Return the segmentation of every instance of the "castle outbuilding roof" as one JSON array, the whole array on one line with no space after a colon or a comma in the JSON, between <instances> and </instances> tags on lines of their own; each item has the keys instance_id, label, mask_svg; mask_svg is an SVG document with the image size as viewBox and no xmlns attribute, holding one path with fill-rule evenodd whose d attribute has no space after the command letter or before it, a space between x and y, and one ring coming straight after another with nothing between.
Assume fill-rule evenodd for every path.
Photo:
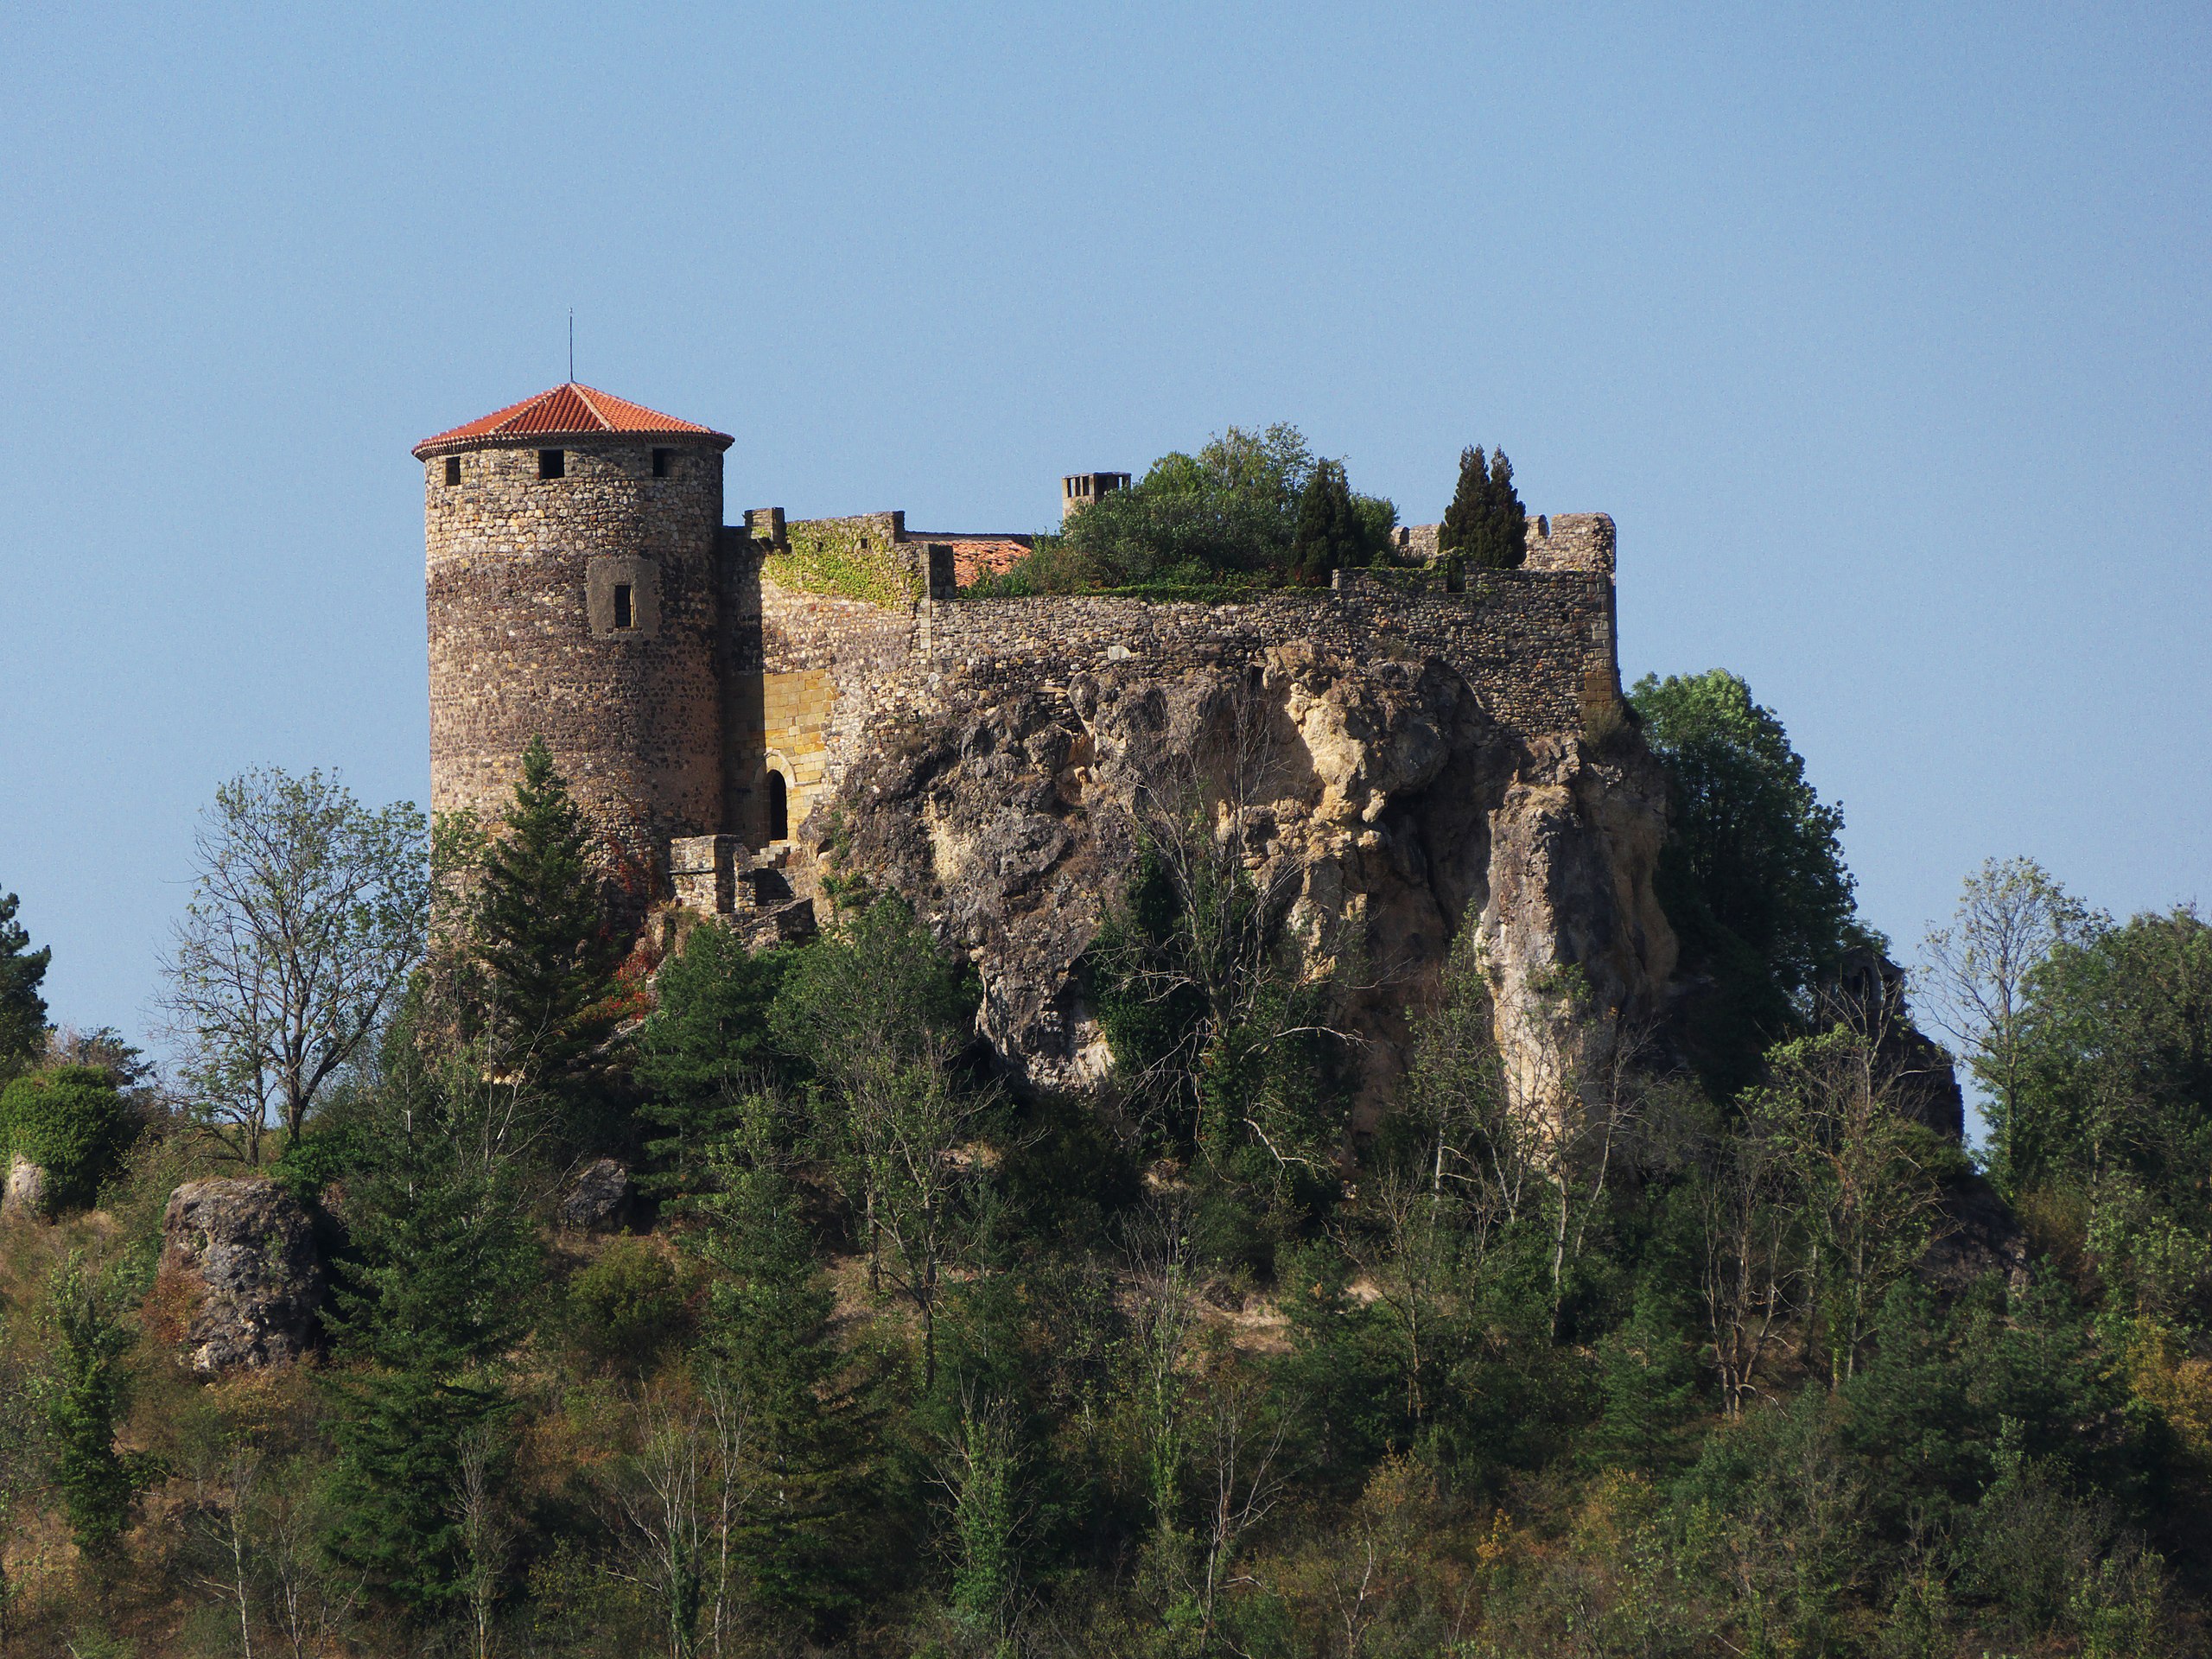
<instances>
[{"instance_id":1,"label":"castle outbuilding roof","mask_svg":"<svg viewBox=\"0 0 2212 1659\"><path fill-rule=\"evenodd\" d=\"M505 439L598 436L611 434L705 438L724 450L734 441L730 435L651 410L639 404L571 381L419 442L411 452L419 460L480 442Z\"/></svg>"}]
</instances>

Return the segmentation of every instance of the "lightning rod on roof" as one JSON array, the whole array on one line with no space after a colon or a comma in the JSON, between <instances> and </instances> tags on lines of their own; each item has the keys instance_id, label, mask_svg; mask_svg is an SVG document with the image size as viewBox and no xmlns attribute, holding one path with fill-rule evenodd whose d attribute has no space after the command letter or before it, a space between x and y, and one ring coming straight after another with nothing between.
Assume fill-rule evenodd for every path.
<instances>
[{"instance_id":1,"label":"lightning rod on roof","mask_svg":"<svg viewBox=\"0 0 2212 1659\"><path fill-rule=\"evenodd\" d=\"M569 380L572 385L574 381L574 317L573 308L569 308Z\"/></svg>"}]
</instances>

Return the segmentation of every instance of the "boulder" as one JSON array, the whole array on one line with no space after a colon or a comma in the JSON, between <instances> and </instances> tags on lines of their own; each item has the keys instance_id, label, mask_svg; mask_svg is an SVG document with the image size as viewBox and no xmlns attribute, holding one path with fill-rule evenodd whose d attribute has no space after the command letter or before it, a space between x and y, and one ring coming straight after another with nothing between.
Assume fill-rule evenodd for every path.
<instances>
[{"instance_id":1,"label":"boulder","mask_svg":"<svg viewBox=\"0 0 2212 1659\"><path fill-rule=\"evenodd\" d=\"M585 1166L559 1205L558 1218L563 1226L582 1231L612 1231L620 1230L628 1220L632 1198L629 1171L618 1160L604 1157Z\"/></svg>"},{"instance_id":2,"label":"boulder","mask_svg":"<svg viewBox=\"0 0 2212 1659\"><path fill-rule=\"evenodd\" d=\"M6 1179L4 1198L0 1198L0 1211L10 1214L38 1217L45 1215L48 1205L48 1179L45 1168L18 1154L14 1156Z\"/></svg>"},{"instance_id":3,"label":"boulder","mask_svg":"<svg viewBox=\"0 0 2212 1659\"><path fill-rule=\"evenodd\" d=\"M162 1276L193 1304L183 1337L193 1370L207 1374L288 1363L301 1357L316 1341L327 1280L309 1217L297 1200L267 1179L250 1177L203 1179L183 1184L174 1192L164 1212Z\"/></svg>"}]
</instances>

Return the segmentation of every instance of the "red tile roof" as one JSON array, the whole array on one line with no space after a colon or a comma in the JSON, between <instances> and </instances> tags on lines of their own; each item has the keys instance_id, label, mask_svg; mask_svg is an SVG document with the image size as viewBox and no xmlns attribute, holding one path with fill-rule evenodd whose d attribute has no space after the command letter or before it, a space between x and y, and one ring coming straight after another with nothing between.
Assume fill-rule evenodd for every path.
<instances>
[{"instance_id":1,"label":"red tile roof","mask_svg":"<svg viewBox=\"0 0 2212 1659\"><path fill-rule=\"evenodd\" d=\"M486 440L553 436L585 436L612 433L708 437L720 448L727 448L734 440L729 435L660 413L637 404L571 382L423 441L411 451L418 460Z\"/></svg>"},{"instance_id":2,"label":"red tile roof","mask_svg":"<svg viewBox=\"0 0 2212 1659\"><path fill-rule=\"evenodd\" d=\"M950 544L953 551L957 583L966 587L983 575L998 575L1033 550L1033 537L1022 534L1005 534L906 531L904 539L909 543Z\"/></svg>"}]
</instances>

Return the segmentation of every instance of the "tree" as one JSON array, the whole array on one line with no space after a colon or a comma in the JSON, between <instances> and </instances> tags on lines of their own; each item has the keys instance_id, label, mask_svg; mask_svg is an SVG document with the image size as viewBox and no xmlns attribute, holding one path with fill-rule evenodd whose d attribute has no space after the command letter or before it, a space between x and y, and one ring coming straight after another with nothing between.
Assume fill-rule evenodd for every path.
<instances>
[{"instance_id":1,"label":"tree","mask_svg":"<svg viewBox=\"0 0 2212 1659\"><path fill-rule=\"evenodd\" d=\"M1195 1465L1192 1484L1203 1508L1191 1544L1166 1564L1166 1584L1180 1595L1165 1612L1167 1623L1187 1631L1198 1656L1217 1651L1225 1592L1255 1586L1257 1581L1240 1569L1240 1558L1251 1534L1265 1522L1284 1496L1289 1481L1282 1456L1297 1402L1272 1396L1263 1382L1233 1359L1222 1356L1202 1367L1190 1446Z\"/></svg>"},{"instance_id":2,"label":"tree","mask_svg":"<svg viewBox=\"0 0 2212 1659\"><path fill-rule=\"evenodd\" d=\"M1293 582L1304 586L1325 586L1331 573L1338 568L1363 566L1372 560L1367 526L1353 503L1342 462L1325 460L1316 464L1300 498L1288 567Z\"/></svg>"},{"instance_id":3,"label":"tree","mask_svg":"<svg viewBox=\"0 0 2212 1659\"><path fill-rule=\"evenodd\" d=\"M1765 1121L1754 1116L1710 1138L1686 1188L1701 1245L1698 1285L1714 1366L1729 1417L1739 1418L1792 1314L1806 1270L1801 1203L1789 1146Z\"/></svg>"},{"instance_id":4,"label":"tree","mask_svg":"<svg viewBox=\"0 0 2212 1659\"><path fill-rule=\"evenodd\" d=\"M1684 967L1709 982L1693 1045L1709 1078L1726 1092L1749 1080L1766 1047L1806 1028L1815 986L1866 934L1855 920L1853 884L1840 850L1842 809L1820 801L1778 717L1753 701L1748 684L1724 670L1688 677L1644 677L1630 693L1647 741L1667 770L1671 798L1669 825L1657 873L1658 894L1681 941Z\"/></svg>"},{"instance_id":5,"label":"tree","mask_svg":"<svg viewBox=\"0 0 2212 1659\"><path fill-rule=\"evenodd\" d=\"M1480 446L1463 449L1455 493L1439 528L1439 553L1456 556L1467 566L1501 569L1519 568L1526 559L1526 512L1514 486L1511 464L1502 449L1489 458Z\"/></svg>"},{"instance_id":6,"label":"tree","mask_svg":"<svg viewBox=\"0 0 2212 1659\"><path fill-rule=\"evenodd\" d=\"M683 1376L642 1389L634 1402L632 1439L607 1483L625 1545L617 1573L646 1592L662 1612L671 1659L688 1659L704 1651L720 1655L735 1626L733 1576L737 1533L753 1495L745 1487L751 1443L750 1400L711 1367L703 1381Z\"/></svg>"},{"instance_id":7,"label":"tree","mask_svg":"<svg viewBox=\"0 0 2212 1659\"><path fill-rule=\"evenodd\" d=\"M872 1230L891 1247L880 1263L881 1277L912 1306L922 1329L925 1394L935 1388L938 1361L938 1321L950 1268L960 1263L977 1230L976 1189L987 1177L982 1166L963 1156L995 1116L997 1102L990 1090L965 1089L951 1073L947 1054L934 1048L907 1062L886 1058L851 1071L846 1084L847 1133L864 1183Z\"/></svg>"},{"instance_id":8,"label":"tree","mask_svg":"<svg viewBox=\"0 0 2212 1659\"><path fill-rule=\"evenodd\" d=\"M1993 1125L2001 1166L2016 1189L2056 1184L2090 1192L2124 1175L2193 1230L2212 1220L2202 1185L2202 1172L2212 1164L2212 929L2190 907L2148 914L2057 942L2028 978L2028 1001L2018 1024L2018 1100Z\"/></svg>"},{"instance_id":9,"label":"tree","mask_svg":"<svg viewBox=\"0 0 2212 1659\"><path fill-rule=\"evenodd\" d=\"M18 1628L22 1581L7 1566L10 1560L22 1560L18 1552L26 1535L41 1518L40 1496L49 1457L45 1438L48 1398L41 1373L16 1354L13 1343L0 1342L0 1653L12 1653ZM0 1339L14 1336L7 1319L0 1316Z\"/></svg>"},{"instance_id":10,"label":"tree","mask_svg":"<svg viewBox=\"0 0 2212 1659\"><path fill-rule=\"evenodd\" d=\"M1839 1387L1854 1375L1886 1293L1921 1259L1937 1224L1941 1201L1936 1173L1940 1152L1932 1135L1905 1119L1895 1100L1895 1080L1885 1071L1881 1036L1839 1024L1825 1033L1779 1046L1768 1055L1769 1080L1745 1105L1758 1132L1770 1137L1791 1165L1808 1244L1808 1312L1822 1319L1829 1344L1831 1384Z\"/></svg>"},{"instance_id":11,"label":"tree","mask_svg":"<svg viewBox=\"0 0 2212 1659\"><path fill-rule=\"evenodd\" d=\"M932 1478L948 1501L954 1573L949 1601L951 1613L958 1624L999 1652L1011 1637L1020 1591L1020 1534L1028 1514L1022 1490L1022 1466L1012 1414L1003 1401L977 1398L973 1390L963 1389L957 1421L938 1452Z\"/></svg>"},{"instance_id":12,"label":"tree","mask_svg":"<svg viewBox=\"0 0 2212 1659\"><path fill-rule=\"evenodd\" d=\"M823 1078L836 1083L888 1057L898 1061L917 1058L931 1049L963 1045L971 1039L980 988L971 971L944 950L903 900L887 897L849 918L839 931L792 955L769 1014L769 1030L782 1052L800 1059Z\"/></svg>"},{"instance_id":13,"label":"tree","mask_svg":"<svg viewBox=\"0 0 2212 1659\"><path fill-rule=\"evenodd\" d=\"M1956 1043L1989 1098L1995 1158L1992 1173L2003 1191L2016 1191L2006 1155L2012 1126L2018 1120L2025 1062L2024 1042L2030 979L2059 946L2080 943L2097 925L2094 918L2031 859L1988 860L1963 882L1961 899L1950 926L1929 931L1924 945L1927 964L1922 978L1933 992L1933 1010L1941 1027Z\"/></svg>"},{"instance_id":14,"label":"tree","mask_svg":"<svg viewBox=\"0 0 2212 1659\"><path fill-rule=\"evenodd\" d=\"M473 945L484 972L484 999L493 1041L508 1067L533 1080L561 1079L604 1040L620 1015L611 1005L615 969L626 953L603 907L592 828L557 770L542 736L526 747L512 802L484 850L474 917Z\"/></svg>"},{"instance_id":15,"label":"tree","mask_svg":"<svg viewBox=\"0 0 2212 1659\"><path fill-rule=\"evenodd\" d=\"M73 1254L49 1277L44 1308L49 1364L36 1385L42 1405L54 1484L60 1491L69 1524L80 1548L95 1559L108 1556L119 1542L138 1496L159 1472L155 1460L143 1452L121 1452L116 1445L117 1429L128 1414L131 1382L125 1361L132 1334L123 1319L126 1300L111 1280Z\"/></svg>"},{"instance_id":16,"label":"tree","mask_svg":"<svg viewBox=\"0 0 2212 1659\"><path fill-rule=\"evenodd\" d=\"M717 1142L712 1152L713 1190L698 1201L699 1226L685 1240L717 1273L705 1324L706 1358L725 1397L722 1433L729 1434L741 1402L744 1430L728 1452L741 1471L727 1527L731 1554L749 1582L753 1601L774 1616L821 1623L849 1609L869 1567L862 1542L873 1484L871 1425L851 1384L831 1324L836 1299L817 1265L781 1147L785 1137L772 1101L757 1095L746 1102L739 1127Z\"/></svg>"},{"instance_id":17,"label":"tree","mask_svg":"<svg viewBox=\"0 0 2212 1659\"><path fill-rule=\"evenodd\" d=\"M1363 564L1385 543L1396 521L1396 507L1387 500L1348 493L1341 462L1319 462L1297 428L1278 423L1258 431L1230 427L1192 454L1174 451L1160 457L1133 486L1102 496L1007 575L1007 591L1074 591L1156 583L1264 585L1284 579L1315 581L1314 566L1300 564L1296 549L1303 510L1313 480L1324 467L1332 468L1328 521Z\"/></svg>"},{"instance_id":18,"label":"tree","mask_svg":"<svg viewBox=\"0 0 2212 1659\"><path fill-rule=\"evenodd\" d=\"M833 1143L861 1211L874 1286L885 1280L912 1305L922 1327L925 1390L935 1382L938 1318L948 1266L958 1257L972 1230L971 1194L982 1173L959 1155L995 1119L995 1096L957 1077L954 1061L972 1040L975 989L971 979L899 900L884 899L853 920L842 937L820 941L796 957L772 1013L772 1027L787 1051L809 1057L836 1111Z\"/></svg>"},{"instance_id":19,"label":"tree","mask_svg":"<svg viewBox=\"0 0 2212 1659\"><path fill-rule=\"evenodd\" d=\"M336 1350L347 1364L330 1375L331 1434L339 1450L340 1520L333 1545L340 1556L418 1618L435 1618L467 1598L484 1563L469 1488L472 1458L478 1487L496 1477L500 1443L493 1437L510 1408L500 1363L529 1325L539 1251L516 1183L512 1093L456 1061L435 1072L405 1064L383 1085L363 1166L352 1174L347 1207L352 1248L334 1285Z\"/></svg>"},{"instance_id":20,"label":"tree","mask_svg":"<svg viewBox=\"0 0 2212 1659\"><path fill-rule=\"evenodd\" d=\"M248 1161L259 1161L262 1137L273 1119L295 1140L324 1088L379 1027L425 947L429 893L425 823L410 803L369 811L338 780L315 771L300 779L274 769L245 773L220 786L195 838L196 890L174 938L164 1006L186 1049L182 1071L196 1107Z\"/></svg>"},{"instance_id":21,"label":"tree","mask_svg":"<svg viewBox=\"0 0 2212 1659\"><path fill-rule=\"evenodd\" d=\"M711 921L694 927L682 953L663 964L657 981L658 1005L639 1035L636 1075L648 1098L640 1114L666 1132L647 1144L650 1154L672 1168L679 1185L695 1187L707 1145L734 1125L736 1110L744 1096L788 1065L771 1031L769 1014L793 955L784 950L750 951L734 929Z\"/></svg>"},{"instance_id":22,"label":"tree","mask_svg":"<svg viewBox=\"0 0 2212 1659\"><path fill-rule=\"evenodd\" d=\"M39 991L51 960L51 947L30 950L29 933L16 918L20 901L15 893L0 892L0 1082L37 1056L45 1046L47 1006Z\"/></svg>"},{"instance_id":23,"label":"tree","mask_svg":"<svg viewBox=\"0 0 2212 1659\"><path fill-rule=\"evenodd\" d=\"M1629 1469L1652 1470L1662 1462L1668 1445L1695 1407L1696 1379L1695 1358L1675 1321L1662 1309L1656 1294L1639 1294L1629 1321L1610 1334L1601 1346L1599 1389L1604 1401L1603 1414L1590 1435L1598 1459Z\"/></svg>"},{"instance_id":24,"label":"tree","mask_svg":"<svg viewBox=\"0 0 2212 1659\"><path fill-rule=\"evenodd\" d=\"M1289 1183L1323 1184L1344 1130L1338 1033L1327 1025L1338 962L1352 950L1340 930L1301 938L1289 926L1300 874L1294 860L1262 856L1274 800L1293 761L1279 747L1272 709L1255 689L1241 683L1224 689L1204 731L1180 746L1158 735L1137 768L1146 780L1131 805L1129 830L1139 855L1120 901L1104 917L1086 962L1119 1088L1176 1150L1194 1153L1208 1181L1239 1185L1255 1179L1281 1197Z\"/></svg>"}]
</instances>

